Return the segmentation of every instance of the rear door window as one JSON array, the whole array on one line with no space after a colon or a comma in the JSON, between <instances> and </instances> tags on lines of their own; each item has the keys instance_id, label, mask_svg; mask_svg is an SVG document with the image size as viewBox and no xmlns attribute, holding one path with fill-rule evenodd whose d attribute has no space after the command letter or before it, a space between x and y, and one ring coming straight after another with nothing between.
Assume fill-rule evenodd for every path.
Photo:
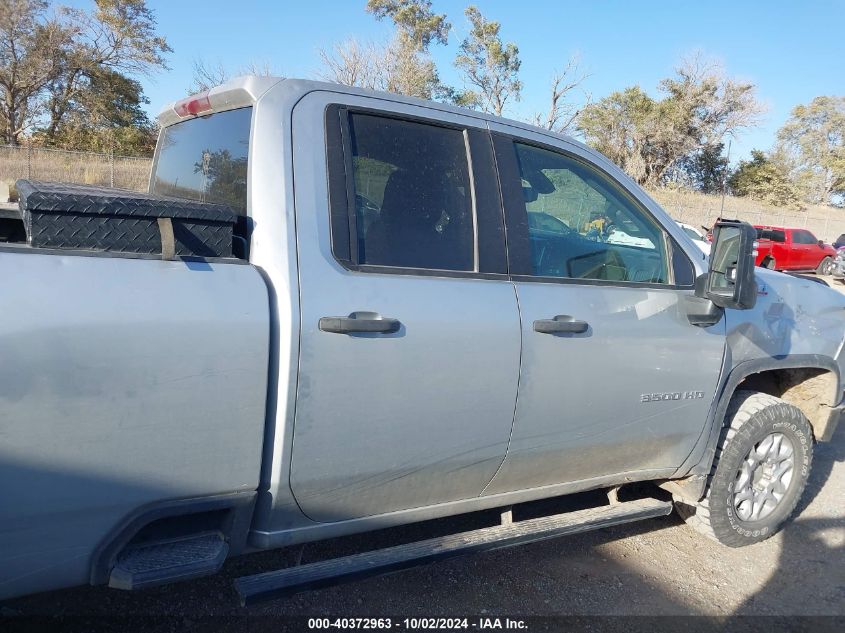
<instances>
[{"instance_id":1,"label":"rear door window","mask_svg":"<svg viewBox=\"0 0 845 633\"><path fill-rule=\"evenodd\" d=\"M349 141L352 179L346 186L351 186L354 199L354 235L356 264L400 268L458 271L475 270L475 232L472 194L465 137L462 130L370 114L352 113L349 117Z\"/></svg>"}]
</instances>

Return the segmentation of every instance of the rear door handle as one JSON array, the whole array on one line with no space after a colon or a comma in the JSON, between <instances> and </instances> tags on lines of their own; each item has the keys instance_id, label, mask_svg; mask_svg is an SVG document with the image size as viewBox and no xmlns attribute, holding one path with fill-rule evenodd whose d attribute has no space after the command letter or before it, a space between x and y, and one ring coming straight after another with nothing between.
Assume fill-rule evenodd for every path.
<instances>
[{"instance_id":1,"label":"rear door handle","mask_svg":"<svg viewBox=\"0 0 845 633\"><path fill-rule=\"evenodd\" d=\"M357 312L345 317L323 317L319 319L319 329L324 332L345 334L354 333L396 333L400 328L401 324L398 319L381 317L379 314L370 312Z\"/></svg>"},{"instance_id":2,"label":"rear door handle","mask_svg":"<svg viewBox=\"0 0 845 633\"><path fill-rule=\"evenodd\" d=\"M551 319L534 321L533 326L534 332L550 334L559 333L583 333L587 331L590 325L586 322L581 320L576 320L572 317L568 315L558 315Z\"/></svg>"}]
</instances>

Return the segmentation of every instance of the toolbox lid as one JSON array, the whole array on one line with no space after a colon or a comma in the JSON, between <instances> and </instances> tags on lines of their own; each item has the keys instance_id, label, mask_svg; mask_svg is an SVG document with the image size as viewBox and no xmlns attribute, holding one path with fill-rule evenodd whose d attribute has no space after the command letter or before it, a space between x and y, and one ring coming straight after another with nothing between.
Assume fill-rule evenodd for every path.
<instances>
[{"instance_id":1,"label":"toolbox lid","mask_svg":"<svg viewBox=\"0 0 845 633\"><path fill-rule=\"evenodd\" d=\"M62 213L73 213L89 215L158 218L175 218L235 224L239 215L226 205L149 194L115 188L52 182L40 182L21 179L16 182L21 212Z\"/></svg>"}]
</instances>

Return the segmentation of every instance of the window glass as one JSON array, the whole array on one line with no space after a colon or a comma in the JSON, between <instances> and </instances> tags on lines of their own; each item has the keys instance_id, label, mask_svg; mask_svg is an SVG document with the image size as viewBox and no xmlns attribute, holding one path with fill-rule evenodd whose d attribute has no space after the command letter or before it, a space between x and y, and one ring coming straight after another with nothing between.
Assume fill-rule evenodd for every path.
<instances>
[{"instance_id":1,"label":"window glass","mask_svg":"<svg viewBox=\"0 0 845 633\"><path fill-rule=\"evenodd\" d=\"M247 107L189 119L164 128L159 145L159 151L153 171L151 193L195 200L229 205L237 213L246 214L247 198L247 173L249 142L252 108Z\"/></svg>"},{"instance_id":2,"label":"window glass","mask_svg":"<svg viewBox=\"0 0 845 633\"><path fill-rule=\"evenodd\" d=\"M466 146L462 131L395 119L362 114L351 114L350 122L356 234L359 264L412 268L468 271L474 269L474 238L473 211Z\"/></svg>"},{"instance_id":3,"label":"window glass","mask_svg":"<svg viewBox=\"0 0 845 633\"><path fill-rule=\"evenodd\" d=\"M781 243L785 242L785 232L782 230L763 228L757 228L757 240L768 240Z\"/></svg>"},{"instance_id":4,"label":"window glass","mask_svg":"<svg viewBox=\"0 0 845 633\"><path fill-rule=\"evenodd\" d=\"M533 275L629 282L669 283L664 231L632 202L615 184L595 170L574 159L559 153L526 145L516 144L531 249L532 271Z\"/></svg>"},{"instance_id":5,"label":"window glass","mask_svg":"<svg viewBox=\"0 0 845 633\"><path fill-rule=\"evenodd\" d=\"M802 230L797 230L793 232L793 241L797 243L804 244L816 244L818 240L813 234L808 231Z\"/></svg>"}]
</instances>

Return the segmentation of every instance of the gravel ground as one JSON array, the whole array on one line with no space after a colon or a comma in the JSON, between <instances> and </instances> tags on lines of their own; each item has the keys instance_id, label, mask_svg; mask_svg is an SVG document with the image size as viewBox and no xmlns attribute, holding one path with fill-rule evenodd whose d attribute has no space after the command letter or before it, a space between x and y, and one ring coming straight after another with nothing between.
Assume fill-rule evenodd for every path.
<instances>
[{"instance_id":1,"label":"gravel ground","mask_svg":"<svg viewBox=\"0 0 845 633\"><path fill-rule=\"evenodd\" d=\"M218 576L135 593L125 593L100 587L85 587L23 598L5 603L4 614L94 617L88 630L114 629L99 616L175 616L181 630L210 615L366 616L499 615L708 615L845 616L845 428L839 428L832 442L816 445L812 474L796 516L783 531L767 541L742 549L730 549L711 542L687 527L676 515L500 551L464 557L396 574L307 593L245 609L238 606L231 580L239 576L273 569L293 563L299 550L252 554L229 562ZM428 536L431 530L466 529L490 516L484 514L403 528L393 532L359 536L306 546L302 555L305 562ZM831 279L831 285L845 291L845 286Z\"/></svg>"}]
</instances>

